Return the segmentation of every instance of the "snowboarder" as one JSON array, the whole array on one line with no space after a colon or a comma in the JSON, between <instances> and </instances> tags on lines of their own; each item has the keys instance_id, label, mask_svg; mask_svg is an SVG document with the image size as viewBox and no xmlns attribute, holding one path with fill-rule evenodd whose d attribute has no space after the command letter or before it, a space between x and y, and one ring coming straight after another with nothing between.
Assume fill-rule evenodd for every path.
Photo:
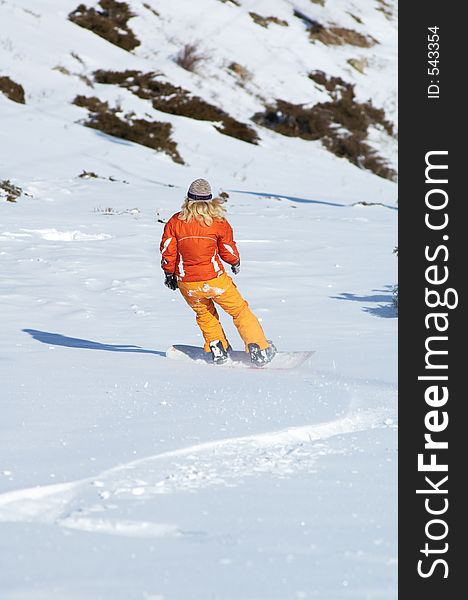
<instances>
[{"instance_id":1,"label":"snowboarder","mask_svg":"<svg viewBox=\"0 0 468 600\"><path fill-rule=\"evenodd\" d=\"M165 226L160 246L162 258L161 265L165 275L165 285L172 290L179 289L183 297L196 314L196 321L202 332L205 340L204 351L211 352L214 364L222 364L228 360L228 353L231 348L220 323L215 303L221 307L231 316L253 363L258 367L270 362L276 353L274 345L268 341L258 320L250 309L246 300L242 297L230 276L225 272L221 259L230 265L233 273L238 274L240 270L240 257L233 235L232 228L224 216L225 212L222 198L213 198L209 182L204 179L196 179L190 186L180 212L173 215Z\"/></svg>"}]
</instances>

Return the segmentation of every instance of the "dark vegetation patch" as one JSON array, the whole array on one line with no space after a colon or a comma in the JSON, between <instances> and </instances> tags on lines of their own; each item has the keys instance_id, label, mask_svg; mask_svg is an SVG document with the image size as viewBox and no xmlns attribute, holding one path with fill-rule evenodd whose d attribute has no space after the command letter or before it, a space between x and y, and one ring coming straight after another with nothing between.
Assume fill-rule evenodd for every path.
<instances>
[{"instance_id":1,"label":"dark vegetation patch","mask_svg":"<svg viewBox=\"0 0 468 600\"><path fill-rule=\"evenodd\" d=\"M0 180L0 198L3 198L7 201L12 202L16 202L17 198L21 196L23 192L22 188L13 184L10 180Z\"/></svg>"},{"instance_id":2,"label":"dark vegetation patch","mask_svg":"<svg viewBox=\"0 0 468 600\"><path fill-rule=\"evenodd\" d=\"M354 85L346 82L340 77L327 76L323 71L315 71L308 74L310 78L324 87L331 92L332 101L337 107L335 110L328 106L330 103L323 104L333 112L336 122L351 132L356 131L360 131L366 133L369 126L379 126L383 128L390 137L395 135L393 124L385 118L385 110L374 107L370 100L364 103L358 103L355 98Z\"/></svg>"},{"instance_id":3,"label":"dark vegetation patch","mask_svg":"<svg viewBox=\"0 0 468 600\"><path fill-rule=\"evenodd\" d=\"M223 3L234 5L238 7L242 6L238 0L219 0Z\"/></svg>"},{"instance_id":4,"label":"dark vegetation patch","mask_svg":"<svg viewBox=\"0 0 468 600\"><path fill-rule=\"evenodd\" d=\"M375 206L381 206L387 208L395 208L387 204L380 202L359 201L356 202L352 203L351 206L362 206L366 207Z\"/></svg>"},{"instance_id":5,"label":"dark vegetation patch","mask_svg":"<svg viewBox=\"0 0 468 600\"><path fill-rule=\"evenodd\" d=\"M15 82L7 76L0 76L0 92L2 93L11 100L18 103L25 104L25 95L24 88L19 84Z\"/></svg>"},{"instance_id":6,"label":"dark vegetation patch","mask_svg":"<svg viewBox=\"0 0 468 600\"><path fill-rule=\"evenodd\" d=\"M294 9L294 15L302 21L306 27L311 41L319 41L326 45L333 45L337 46L344 45L351 45L359 47L370 48L378 42L371 36L367 36L351 29L334 26L327 27L316 20L310 17L298 9Z\"/></svg>"},{"instance_id":7,"label":"dark vegetation patch","mask_svg":"<svg viewBox=\"0 0 468 600\"><path fill-rule=\"evenodd\" d=\"M393 7L385 0L376 0L378 5L379 5L377 9L378 11L382 12L387 19L390 20L393 18L394 14Z\"/></svg>"},{"instance_id":8,"label":"dark vegetation patch","mask_svg":"<svg viewBox=\"0 0 468 600\"><path fill-rule=\"evenodd\" d=\"M344 45L351 45L364 48L370 48L378 42L373 37L362 34L354 30L350 29L332 26L333 27L323 27L318 30L309 33L311 40L315 41L319 41L326 45L333 45L337 46Z\"/></svg>"},{"instance_id":9,"label":"dark vegetation patch","mask_svg":"<svg viewBox=\"0 0 468 600\"><path fill-rule=\"evenodd\" d=\"M78 25L90 31L125 50L130 51L140 45L140 42L128 25L128 21L135 16L131 11L127 3L114 0L99 0L99 5L101 10L86 7L84 4L80 4L74 11L69 14L69 20Z\"/></svg>"},{"instance_id":10,"label":"dark vegetation patch","mask_svg":"<svg viewBox=\"0 0 468 600\"><path fill-rule=\"evenodd\" d=\"M255 23L265 28L267 28L269 24L276 24L282 26L289 26L288 22L284 20L279 19L278 17L272 16L264 17L254 12L249 12L250 17L252 18Z\"/></svg>"},{"instance_id":11,"label":"dark vegetation patch","mask_svg":"<svg viewBox=\"0 0 468 600\"><path fill-rule=\"evenodd\" d=\"M197 44L193 43L186 43L181 49L175 57L174 61L181 67L188 71L192 72L196 72L197 68L205 61L207 60L207 56L202 52L200 50Z\"/></svg>"},{"instance_id":12,"label":"dark vegetation patch","mask_svg":"<svg viewBox=\"0 0 468 600\"><path fill-rule=\"evenodd\" d=\"M103 84L115 84L129 90L140 98L151 101L154 109L174 115L183 116L204 121L219 122L215 127L220 133L254 144L258 143L258 136L253 128L236 120L223 110L210 104L199 97L193 95L185 89L175 86L168 82L162 81L152 73L147 73L131 70L121 72L98 70L95 74L95 82Z\"/></svg>"},{"instance_id":13,"label":"dark vegetation patch","mask_svg":"<svg viewBox=\"0 0 468 600\"><path fill-rule=\"evenodd\" d=\"M110 110L108 103L104 101L102 101L96 97L88 97L81 95L77 95L72 103L76 105L83 108L87 108L92 113L102 112L107 109Z\"/></svg>"},{"instance_id":14,"label":"dark vegetation patch","mask_svg":"<svg viewBox=\"0 0 468 600\"><path fill-rule=\"evenodd\" d=\"M83 170L78 177L84 179L96 179L100 177L95 173L95 172Z\"/></svg>"},{"instance_id":15,"label":"dark vegetation patch","mask_svg":"<svg viewBox=\"0 0 468 600\"><path fill-rule=\"evenodd\" d=\"M331 93L332 97L337 97L344 94L349 89L349 84L344 81L341 77L328 76L322 71L314 71L309 74L309 78L319 85L325 88L329 92Z\"/></svg>"},{"instance_id":16,"label":"dark vegetation patch","mask_svg":"<svg viewBox=\"0 0 468 600\"><path fill-rule=\"evenodd\" d=\"M390 135L394 135L393 125L385 118L385 112L373 106L371 102L359 103L355 100L354 86L337 77L328 77L322 72L318 71L310 74L311 79L329 91L331 96L331 101L317 104L311 107L294 104L278 99L275 105L268 106L264 112L255 114L253 120L257 123L287 136L301 138L307 140L321 140L325 147L339 157L344 157L357 166L370 170L377 175L395 181L396 174L366 141L369 126L380 126Z\"/></svg>"},{"instance_id":17,"label":"dark vegetation patch","mask_svg":"<svg viewBox=\"0 0 468 600\"><path fill-rule=\"evenodd\" d=\"M114 176L104 177L99 175L92 171L88 171L84 170L78 175L79 178L86 179L99 179L108 180L112 182L119 182L127 184L129 184L129 182L124 180L119 180L113 177Z\"/></svg>"},{"instance_id":18,"label":"dark vegetation patch","mask_svg":"<svg viewBox=\"0 0 468 600\"><path fill-rule=\"evenodd\" d=\"M89 111L88 119L84 121L84 125L115 137L133 142L166 153L177 163L185 164L178 151L176 143L171 138L172 124L137 118L134 113L128 113L124 115L120 107L111 108L108 103L102 101L95 97L89 97L78 95L72 103Z\"/></svg>"}]
</instances>

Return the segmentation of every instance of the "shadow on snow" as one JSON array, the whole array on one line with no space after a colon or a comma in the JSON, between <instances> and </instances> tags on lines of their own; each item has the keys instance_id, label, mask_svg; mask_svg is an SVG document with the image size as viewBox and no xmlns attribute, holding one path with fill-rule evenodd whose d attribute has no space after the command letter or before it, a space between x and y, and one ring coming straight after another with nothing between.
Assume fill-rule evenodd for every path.
<instances>
[{"instance_id":1,"label":"shadow on snow","mask_svg":"<svg viewBox=\"0 0 468 600\"><path fill-rule=\"evenodd\" d=\"M294 202L300 203L315 204L338 207L352 207L359 204L366 206L381 206L393 210L398 210L398 207L380 202L355 202L351 204L345 204L322 200L313 199L273 193L261 192L255 192L243 190L230 190L227 192L240 193L240 194L253 195L259 197L272 198L285 199Z\"/></svg>"},{"instance_id":2,"label":"shadow on snow","mask_svg":"<svg viewBox=\"0 0 468 600\"><path fill-rule=\"evenodd\" d=\"M281 194L268 193L262 192L254 192L242 190L228 190L230 192L269 198L280 198L300 203L320 204L323 205L339 207L346 207L346 204L341 204L328 201L311 199L304 198L292 196Z\"/></svg>"},{"instance_id":3,"label":"shadow on snow","mask_svg":"<svg viewBox=\"0 0 468 600\"><path fill-rule=\"evenodd\" d=\"M362 296L349 293L342 293L338 296L332 296L333 299L344 300L366 303L381 303L377 306L363 307L362 310L369 314L383 318L397 318L397 312L393 303L392 286L384 286L387 288L383 290L371 290L374 292L382 292L378 294Z\"/></svg>"},{"instance_id":4,"label":"shadow on snow","mask_svg":"<svg viewBox=\"0 0 468 600\"><path fill-rule=\"evenodd\" d=\"M42 343L50 345L93 350L98 350L116 352L123 352L140 353L153 354L165 357L165 352L145 349L135 345L107 344L76 338L68 337L61 334L41 331L32 329L23 329L22 331L29 334L34 339Z\"/></svg>"}]
</instances>

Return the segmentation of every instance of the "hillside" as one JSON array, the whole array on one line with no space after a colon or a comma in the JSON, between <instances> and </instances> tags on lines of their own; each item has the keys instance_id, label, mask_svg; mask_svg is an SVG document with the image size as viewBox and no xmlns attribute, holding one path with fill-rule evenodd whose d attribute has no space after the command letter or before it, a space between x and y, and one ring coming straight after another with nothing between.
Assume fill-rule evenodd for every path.
<instances>
[{"instance_id":1,"label":"hillside","mask_svg":"<svg viewBox=\"0 0 468 600\"><path fill-rule=\"evenodd\" d=\"M281 0L240 4L211 0L201 2L132 2L128 24L139 45L130 52L76 24L76 2L64 0L46 2L42 14L37 3L3 1L0 6L2 21L9 23L8 32L3 33L1 75L24 87L26 105L14 107L1 94L2 112L15 129L15 119L34 119L35 135L28 141L31 170L37 169L36 152L46 161L47 156L56 157L56 135L66 124L68 139L95 140L96 136L79 126L88 118L88 111L73 104L77 96L108 102L108 111L119 109L121 122L131 113L133 119L170 124L170 136L183 162L197 171L210 169L220 174L223 186L248 178L263 189L267 183L277 192L296 194L279 169L270 168L264 173L262 157L267 156L270 166L289 156L297 174L305 174L320 194L327 193L326 184L317 172L323 153L323 142L303 144L301 139L274 134L271 129L253 124L252 117L275 128L264 115L280 101L284 112L289 106L291 120L311 118L312 131L295 123L288 135L324 136L330 146L339 145L357 131L369 146L389 169L395 169L395 72L396 50L395 19L382 10L383 3L369 0L359 4L359 9L345 2L322 3L303 0L295 4ZM150 75L167 88L156 94L142 94L135 76L126 85L96 83L96 71L116 73L130 72ZM367 47L346 44L326 43L311 39L312 33L304 15L318 23L325 30L352 31L372 45ZM216 131L217 110L254 132L259 146L239 144L237 139ZM187 45L194 47L193 55L202 58L191 72L174 62ZM302 106L309 109L319 104L330 105L316 115L297 115L292 107ZM250 14L273 16L283 24L259 25ZM340 148L350 160L365 161L358 151L349 143L349 148ZM371 187L374 195L380 190L393 200L391 188L383 182L380 187L366 183L363 188ZM171 164L166 170L171 183L177 184L178 173L188 173ZM166 165L164 152L151 153L153 173L161 162ZM23 143L20 135L10 136L7 129L9 143ZM330 156L324 161L349 172ZM383 119L393 129L392 137L379 121ZM4 177L15 177L14 173L4 164ZM179 102L174 101L175 89L184 92ZM363 110L370 98L375 112ZM330 141L330 131L341 131L342 136L336 136ZM329 124L323 114L335 111ZM210 121L193 119L191 115L199 118L205 115ZM106 12L98 5L95 14ZM200 10L206 15L199 24ZM363 182L372 181L365 172ZM339 15L339 27L334 26ZM362 69L362 74L350 61Z\"/></svg>"}]
</instances>

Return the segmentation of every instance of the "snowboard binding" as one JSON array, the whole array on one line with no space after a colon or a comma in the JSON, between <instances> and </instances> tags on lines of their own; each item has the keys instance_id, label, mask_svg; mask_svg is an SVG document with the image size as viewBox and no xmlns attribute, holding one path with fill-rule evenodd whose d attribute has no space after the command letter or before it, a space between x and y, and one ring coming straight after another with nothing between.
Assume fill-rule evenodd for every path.
<instances>
[{"instance_id":1,"label":"snowboard binding","mask_svg":"<svg viewBox=\"0 0 468 600\"><path fill-rule=\"evenodd\" d=\"M265 349L260 349L259 345L255 343L248 344L248 348L251 360L254 365L258 367L262 367L272 361L277 352L277 350L273 343L269 339L270 346Z\"/></svg>"},{"instance_id":2,"label":"snowboard binding","mask_svg":"<svg viewBox=\"0 0 468 600\"><path fill-rule=\"evenodd\" d=\"M209 343L210 349L213 361L213 363L218 365L223 364L228 360L228 352L224 348L223 343L219 340L215 340ZM229 345L228 350L231 349Z\"/></svg>"}]
</instances>

